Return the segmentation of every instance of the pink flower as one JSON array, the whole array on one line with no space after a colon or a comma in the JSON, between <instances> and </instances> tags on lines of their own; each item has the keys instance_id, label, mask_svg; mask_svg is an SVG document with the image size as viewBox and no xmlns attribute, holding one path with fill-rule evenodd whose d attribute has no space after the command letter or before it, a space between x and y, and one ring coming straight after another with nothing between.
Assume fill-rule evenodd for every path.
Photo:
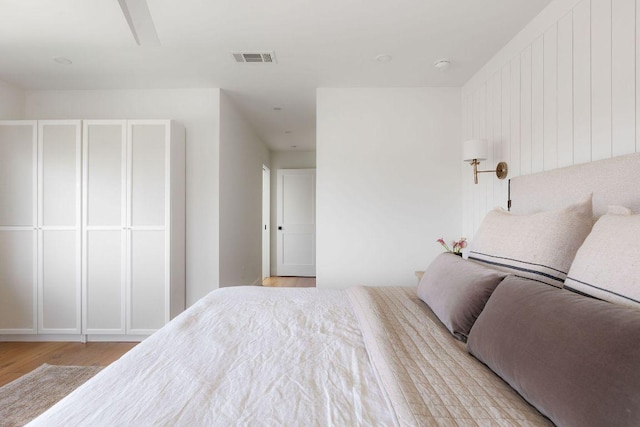
<instances>
[{"instance_id":1,"label":"pink flower","mask_svg":"<svg viewBox=\"0 0 640 427\"><path fill-rule=\"evenodd\" d=\"M441 238L436 241L441 244L444 249L448 252L451 252L450 248L448 247L443 238Z\"/></svg>"},{"instance_id":2,"label":"pink flower","mask_svg":"<svg viewBox=\"0 0 640 427\"><path fill-rule=\"evenodd\" d=\"M459 241L452 241L452 249L450 249L448 245L446 243L443 238L437 239L437 243L438 243L448 252L459 254L461 253L463 249L467 247L467 242L465 237L461 237Z\"/></svg>"}]
</instances>

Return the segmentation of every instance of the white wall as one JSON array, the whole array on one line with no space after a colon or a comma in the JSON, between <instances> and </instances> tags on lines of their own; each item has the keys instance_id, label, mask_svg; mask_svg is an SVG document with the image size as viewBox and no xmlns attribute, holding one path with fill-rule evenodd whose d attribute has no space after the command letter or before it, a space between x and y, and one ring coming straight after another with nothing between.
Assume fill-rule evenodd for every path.
<instances>
[{"instance_id":1,"label":"white wall","mask_svg":"<svg viewBox=\"0 0 640 427\"><path fill-rule=\"evenodd\" d=\"M290 151L271 151L271 161L273 170L282 169L295 169L316 168L316 151L302 151L292 150ZM277 182L274 178L272 182Z\"/></svg>"},{"instance_id":2,"label":"white wall","mask_svg":"<svg viewBox=\"0 0 640 427\"><path fill-rule=\"evenodd\" d=\"M15 120L23 118L25 103L25 91L0 80L0 119L9 120Z\"/></svg>"},{"instance_id":3,"label":"white wall","mask_svg":"<svg viewBox=\"0 0 640 427\"><path fill-rule=\"evenodd\" d=\"M271 234L270 239L271 247L270 251L271 255L271 261L270 266L272 275L276 275L276 269L277 261L276 257L277 245L277 204L276 200L277 194L277 175L276 171L279 169L312 169L316 167L316 151L299 151L293 150L291 151L275 151L271 152L271 217L270 226Z\"/></svg>"},{"instance_id":4,"label":"white wall","mask_svg":"<svg viewBox=\"0 0 640 427\"><path fill-rule=\"evenodd\" d=\"M460 174L461 152L460 140L461 110L459 88L416 88L360 89L317 89L317 287L342 288L359 284L416 286L414 271L424 269L441 250L435 241L441 237L451 240L461 237L462 207Z\"/></svg>"},{"instance_id":5,"label":"white wall","mask_svg":"<svg viewBox=\"0 0 640 427\"><path fill-rule=\"evenodd\" d=\"M111 90L27 91L26 96L25 118L30 119L174 119L182 123L186 129L187 198L187 304L190 305L213 289L218 288L219 270L218 199L219 119L220 89L181 89L177 90Z\"/></svg>"},{"instance_id":6,"label":"white wall","mask_svg":"<svg viewBox=\"0 0 640 427\"><path fill-rule=\"evenodd\" d=\"M640 68L636 66L640 60L640 0L555 0L464 86L462 91L463 115L463 139L487 138L492 148L491 158L480 166L488 168L503 160L509 163L509 177L549 170L561 167L640 151L640 109L637 101L640 89ZM480 177L481 183L475 187L471 181L470 165L463 165L464 203L464 233L471 236L488 210L498 205L505 206L507 197L507 183L485 175Z\"/></svg>"},{"instance_id":7,"label":"white wall","mask_svg":"<svg viewBox=\"0 0 640 427\"><path fill-rule=\"evenodd\" d=\"M261 284L262 267L262 164L270 166L270 154L268 150L249 124L238 111L231 100L225 93L221 92L220 103L220 177L220 286Z\"/></svg>"}]
</instances>

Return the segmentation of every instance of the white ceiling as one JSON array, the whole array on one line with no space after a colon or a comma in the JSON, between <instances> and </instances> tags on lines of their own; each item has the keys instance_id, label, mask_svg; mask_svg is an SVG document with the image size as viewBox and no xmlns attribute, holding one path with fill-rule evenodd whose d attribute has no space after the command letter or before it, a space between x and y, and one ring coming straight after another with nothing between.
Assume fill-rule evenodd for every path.
<instances>
[{"instance_id":1,"label":"white ceiling","mask_svg":"<svg viewBox=\"0 0 640 427\"><path fill-rule=\"evenodd\" d=\"M551 0L146 0L162 46L148 47L136 45L117 0L0 0L0 79L26 89L101 89L218 87L228 91L270 149L315 149L315 95L317 87L392 87L461 86L526 24L548 4ZM231 55L231 51L275 51L278 64L238 64ZM447 72L438 71L431 64L442 57L450 58L452 65ZM73 65L61 65L53 62L53 57L66 57L73 61ZM382 63L374 60L378 54L392 55L393 61Z\"/></svg>"}]
</instances>

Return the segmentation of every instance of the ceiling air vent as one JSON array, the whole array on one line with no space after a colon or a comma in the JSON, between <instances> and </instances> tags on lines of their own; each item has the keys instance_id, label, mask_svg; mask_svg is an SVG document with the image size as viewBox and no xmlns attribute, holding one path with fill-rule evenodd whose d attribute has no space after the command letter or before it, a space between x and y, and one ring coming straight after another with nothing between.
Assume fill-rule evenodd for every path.
<instances>
[{"instance_id":1,"label":"ceiling air vent","mask_svg":"<svg viewBox=\"0 0 640 427\"><path fill-rule=\"evenodd\" d=\"M233 52L232 54L235 59L237 63L276 63L276 60L274 52Z\"/></svg>"}]
</instances>

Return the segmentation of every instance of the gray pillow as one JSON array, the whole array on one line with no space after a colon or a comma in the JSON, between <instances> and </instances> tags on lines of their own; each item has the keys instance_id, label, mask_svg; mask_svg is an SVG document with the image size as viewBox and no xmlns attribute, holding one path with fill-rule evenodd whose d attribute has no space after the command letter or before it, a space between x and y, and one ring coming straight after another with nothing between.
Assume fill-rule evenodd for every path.
<instances>
[{"instance_id":1,"label":"gray pillow","mask_svg":"<svg viewBox=\"0 0 640 427\"><path fill-rule=\"evenodd\" d=\"M417 296L428 305L436 315L455 337L462 341L466 341L468 334L476 319L484 307L491 294L498 284L506 277L507 273L483 266L472 261L464 260L459 256L449 253L443 253L436 258L425 272L419 283L417 290Z\"/></svg>"},{"instance_id":2,"label":"gray pillow","mask_svg":"<svg viewBox=\"0 0 640 427\"><path fill-rule=\"evenodd\" d=\"M468 350L514 388L530 403L557 425L569 427L610 426L640 426L640 352L638 348L640 341L640 311L598 300L553 287L537 286L529 280L512 276L504 280L496 289L472 328L468 341Z\"/></svg>"}]
</instances>

